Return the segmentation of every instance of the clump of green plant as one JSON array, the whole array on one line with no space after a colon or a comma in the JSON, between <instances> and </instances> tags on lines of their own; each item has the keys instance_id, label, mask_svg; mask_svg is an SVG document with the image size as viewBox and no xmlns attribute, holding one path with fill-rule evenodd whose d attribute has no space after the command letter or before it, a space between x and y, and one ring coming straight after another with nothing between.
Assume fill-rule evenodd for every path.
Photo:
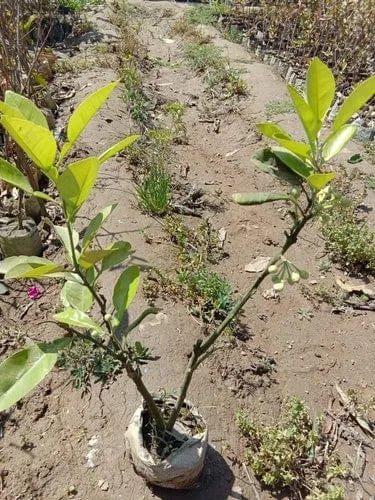
<instances>
[{"instance_id":1,"label":"clump of green plant","mask_svg":"<svg viewBox=\"0 0 375 500\"><path fill-rule=\"evenodd\" d=\"M224 91L226 97L237 95L243 95L246 91L246 85L244 81L240 76L239 72L231 67L222 55L222 51L212 43L200 44L202 43L192 43L187 46L185 54L189 64L195 71L203 74L209 88L217 95Z\"/></svg>"},{"instance_id":2,"label":"clump of green plant","mask_svg":"<svg viewBox=\"0 0 375 500\"><path fill-rule=\"evenodd\" d=\"M328 477L333 478L332 472L335 471L334 477L339 477L345 475L346 471L335 457L331 456L331 460L326 463L318 458L318 447L323 441L321 428L322 420L318 418L313 419L304 401L294 398L288 402L280 419L273 425L266 425L249 418L243 413L239 414L237 420L240 431L246 438L248 449L246 457L247 462L258 479L265 485L273 489L289 488L295 498L306 497L307 492L312 492L311 498L315 498L315 494L328 494Z\"/></svg>"},{"instance_id":3,"label":"clump of green plant","mask_svg":"<svg viewBox=\"0 0 375 500\"><path fill-rule=\"evenodd\" d=\"M102 3L100 0L58 0L59 5L60 7L64 7L75 13L81 13L91 7L99 5Z\"/></svg>"},{"instance_id":4,"label":"clump of green plant","mask_svg":"<svg viewBox=\"0 0 375 500\"><path fill-rule=\"evenodd\" d=\"M139 205L141 209L147 213L159 216L165 215L168 211L171 198L171 176L161 164L153 163L140 183L136 187L136 191Z\"/></svg>"},{"instance_id":5,"label":"clump of green plant","mask_svg":"<svg viewBox=\"0 0 375 500\"><path fill-rule=\"evenodd\" d=\"M265 109L268 118L273 116L275 115L287 113L295 112L295 110L293 104L290 100L273 100L266 103Z\"/></svg>"},{"instance_id":6,"label":"clump of green plant","mask_svg":"<svg viewBox=\"0 0 375 500\"><path fill-rule=\"evenodd\" d=\"M132 118L144 128L149 120L148 112L149 108L149 103L148 99L144 93L142 86L141 78L139 72L135 66L135 65L130 58L122 69L122 77L124 84L124 100L126 101L131 114Z\"/></svg>"},{"instance_id":7,"label":"clump of green plant","mask_svg":"<svg viewBox=\"0 0 375 500\"><path fill-rule=\"evenodd\" d=\"M183 117L187 107L183 103L176 101L168 103L164 107L164 111L171 117L172 121L172 125L170 131L174 141L179 144L187 144L186 126L183 121Z\"/></svg>"},{"instance_id":8,"label":"clump of green plant","mask_svg":"<svg viewBox=\"0 0 375 500\"><path fill-rule=\"evenodd\" d=\"M87 393L90 390L92 377L95 383L100 382L104 386L115 380L117 376L121 373L122 369L120 361L114 358L97 346L87 341L83 342L73 340L69 346L59 353L57 365L66 370L70 373L73 387Z\"/></svg>"},{"instance_id":9,"label":"clump of green plant","mask_svg":"<svg viewBox=\"0 0 375 500\"><path fill-rule=\"evenodd\" d=\"M206 25L213 25L217 23L220 14L213 9L211 5L200 5L192 7L188 10L186 14L186 18L189 23L197 25L201 24Z\"/></svg>"},{"instance_id":10,"label":"clump of green plant","mask_svg":"<svg viewBox=\"0 0 375 500\"><path fill-rule=\"evenodd\" d=\"M244 36L244 32L240 30L237 26L230 26L224 30L224 36L229 40L234 43L241 44L243 40Z\"/></svg>"},{"instance_id":11,"label":"clump of green plant","mask_svg":"<svg viewBox=\"0 0 375 500\"><path fill-rule=\"evenodd\" d=\"M322 219L322 231L325 241L327 249L330 253L333 260L340 263L350 270L361 270L375 271L375 234L370 228L367 222L359 219L356 213L356 205L354 200L339 198L324 212Z\"/></svg>"}]
</instances>

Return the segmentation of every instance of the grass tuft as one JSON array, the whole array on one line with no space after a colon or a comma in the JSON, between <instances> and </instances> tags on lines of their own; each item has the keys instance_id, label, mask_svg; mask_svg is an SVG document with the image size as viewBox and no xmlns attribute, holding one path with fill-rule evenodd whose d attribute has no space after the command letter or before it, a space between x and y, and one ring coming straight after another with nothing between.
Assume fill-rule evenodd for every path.
<instances>
[{"instance_id":1,"label":"grass tuft","mask_svg":"<svg viewBox=\"0 0 375 500\"><path fill-rule=\"evenodd\" d=\"M144 212L158 216L164 215L168 212L171 195L171 177L164 167L156 163L155 163L150 166L149 170L146 174L141 183L137 185L136 190L139 206Z\"/></svg>"}]
</instances>

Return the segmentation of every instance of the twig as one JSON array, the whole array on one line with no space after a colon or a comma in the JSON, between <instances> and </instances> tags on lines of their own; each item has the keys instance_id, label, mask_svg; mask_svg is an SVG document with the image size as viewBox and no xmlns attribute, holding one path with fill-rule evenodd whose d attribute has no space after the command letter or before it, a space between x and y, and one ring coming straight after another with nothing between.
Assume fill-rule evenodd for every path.
<instances>
[{"instance_id":1,"label":"twig","mask_svg":"<svg viewBox=\"0 0 375 500\"><path fill-rule=\"evenodd\" d=\"M261 499L253 481L250 475L247 467L245 463L243 462L242 461L242 465L249 482L255 495L256 500L261 500Z\"/></svg>"}]
</instances>

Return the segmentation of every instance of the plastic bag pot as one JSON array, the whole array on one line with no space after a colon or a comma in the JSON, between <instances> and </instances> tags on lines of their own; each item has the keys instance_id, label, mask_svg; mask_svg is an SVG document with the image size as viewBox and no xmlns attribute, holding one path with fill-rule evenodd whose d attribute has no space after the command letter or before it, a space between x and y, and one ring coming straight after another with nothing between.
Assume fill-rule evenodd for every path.
<instances>
[{"instance_id":1,"label":"plastic bag pot","mask_svg":"<svg viewBox=\"0 0 375 500\"><path fill-rule=\"evenodd\" d=\"M192 436L190 428L180 422L176 422L173 432L176 436L186 435L186 440L181 447L175 450L165 459L158 461L154 458L144 445L143 430L143 425L145 410L143 405L139 406L135 412L125 434L127 448L129 452L136 472L149 483L156 486L172 489L186 489L192 487L196 482L204 466L208 440L208 432L206 423L196 409L190 402L186 401L185 405L204 425L204 430Z\"/></svg>"},{"instance_id":2,"label":"plastic bag pot","mask_svg":"<svg viewBox=\"0 0 375 500\"><path fill-rule=\"evenodd\" d=\"M3 258L22 255L31 256L39 256L42 252L42 243L38 229L33 219L29 218L22 220L23 228L19 229L18 219L14 218L4 217L0 219L0 251L3 257Z\"/></svg>"}]
</instances>

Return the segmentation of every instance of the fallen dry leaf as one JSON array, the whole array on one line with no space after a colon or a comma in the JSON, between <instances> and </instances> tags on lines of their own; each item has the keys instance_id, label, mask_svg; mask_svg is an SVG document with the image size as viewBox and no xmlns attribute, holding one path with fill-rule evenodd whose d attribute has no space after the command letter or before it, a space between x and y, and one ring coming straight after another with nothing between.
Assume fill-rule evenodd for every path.
<instances>
[{"instance_id":1,"label":"fallen dry leaf","mask_svg":"<svg viewBox=\"0 0 375 500\"><path fill-rule=\"evenodd\" d=\"M250 263L246 265L244 269L245 269L246 272L255 273L263 272L267 267L269 263L270 259L269 257L264 257L260 256L255 259Z\"/></svg>"}]
</instances>

